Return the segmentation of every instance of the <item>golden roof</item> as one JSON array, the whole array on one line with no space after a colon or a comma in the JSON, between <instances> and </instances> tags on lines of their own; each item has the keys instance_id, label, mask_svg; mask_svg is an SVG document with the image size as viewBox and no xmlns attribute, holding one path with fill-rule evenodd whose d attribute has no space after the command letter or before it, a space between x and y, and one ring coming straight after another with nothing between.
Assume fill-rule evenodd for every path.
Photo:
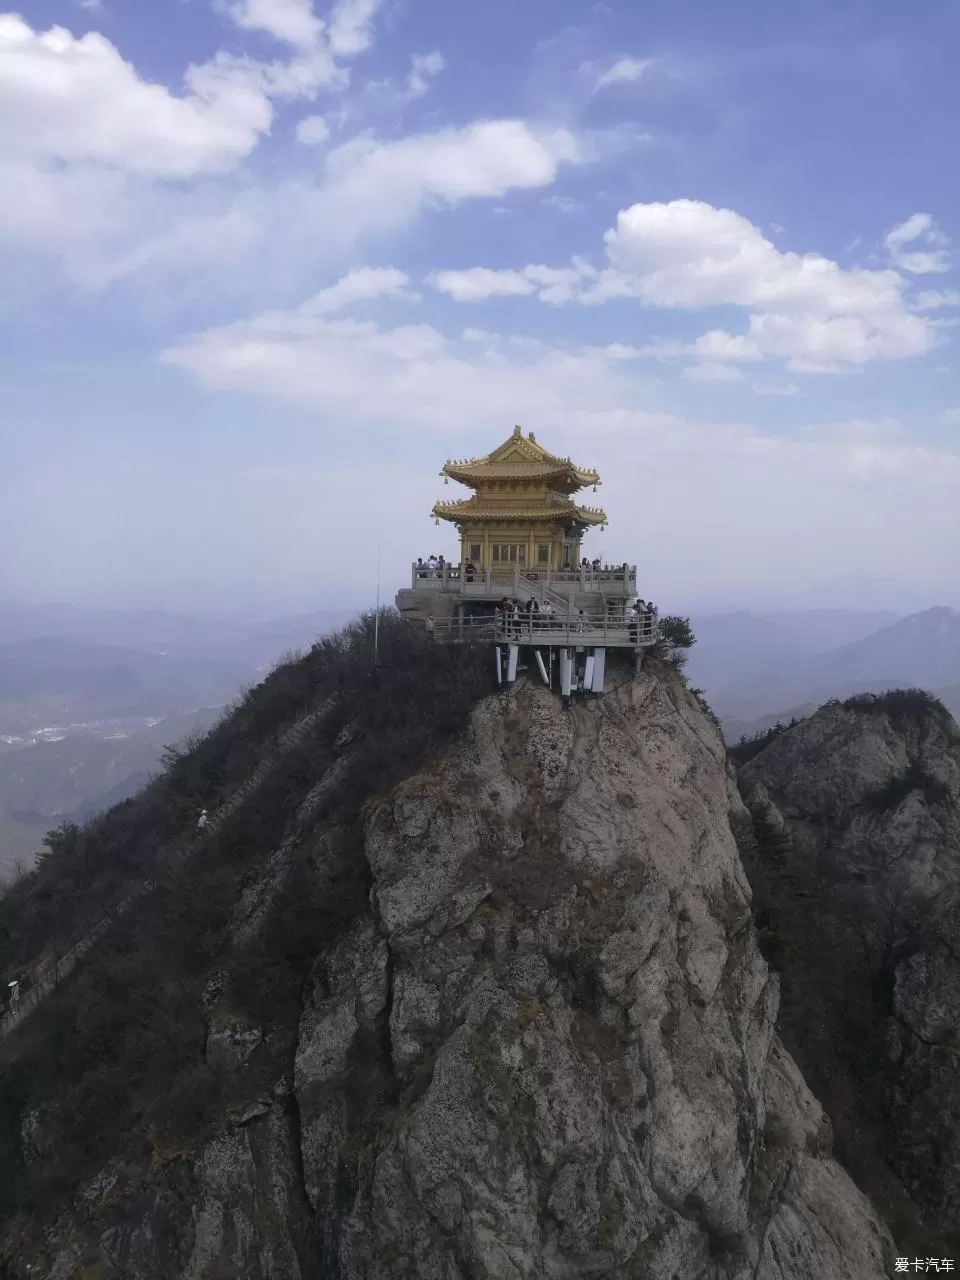
<instances>
[{"instance_id":1,"label":"golden roof","mask_svg":"<svg viewBox=\"0 0 960 1280\"><path fill-rule=\"evenodd\" d=\"M492 506L478 502L476 497L460 501L437 501L431 512L432 516L460 523L514 522L571 523L576 522L585 525L605 524L608 518L602 509L563 501L546 504L497 505Z\"/></svg>"},{"instance_id":2,"label":"golden roof","mask_svg":"<svg viewBox=\"0 0 960 1280\"><path fill-rule=\"evenodd\" d=\"M486 482L500 480L548 481L550 488L570 493L586 486L599 484L599 476L594 470L577 467L570 459L555 456L537 442L532 432L524 438L520 426L515 426L512 436L489 454L471 459L448 460L441 473L474 488Z\"/></svg>"}]
</instances>

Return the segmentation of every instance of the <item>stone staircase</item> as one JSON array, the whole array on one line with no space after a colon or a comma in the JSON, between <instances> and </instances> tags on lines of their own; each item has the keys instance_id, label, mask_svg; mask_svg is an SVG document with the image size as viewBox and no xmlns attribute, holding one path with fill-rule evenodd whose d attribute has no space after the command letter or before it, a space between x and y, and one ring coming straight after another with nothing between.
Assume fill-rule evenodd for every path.
<instances>
[{"instance_id":1,"label":"stone staircase","mask_svg":"<svg viewBox=\"0 0 960 1280\"><path fill-rule=\"evenodd\" d=\"M282 754L301 745L311 731L327 717L337 704L339 697L338 693L333 693L311 713L303 717L278 737L276 745L241 786L234 791L210 816L204 834L215 834L224 824L262 785Z\"/></svg>"}]
</instances>

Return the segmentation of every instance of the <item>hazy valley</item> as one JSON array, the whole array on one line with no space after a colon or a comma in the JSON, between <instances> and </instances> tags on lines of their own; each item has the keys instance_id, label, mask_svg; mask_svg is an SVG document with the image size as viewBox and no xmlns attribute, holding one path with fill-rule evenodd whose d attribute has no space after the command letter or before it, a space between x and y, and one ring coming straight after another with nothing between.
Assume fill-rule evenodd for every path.
<instances>
[{"instance_id":1,"label":"hazy valley","mask_svg":"<svg viewBox=\"0 0 960 1280\"><path fill-rule=\"evenodd\" d=\"M701 688L722 723L728 742L766 729L778 720L805 717L828 699L904 687L919 687L938 696L954 715L960 714L960 612L941 606L906 615L830 610L769 614L741 612L692 618L697 641L686 670L692 684Z\"/></svg>"},{"instance_id":2,"label":"hazy valley","mask_svg":"<svg viewBox=\"0 0 960 1280\"><path fill-rule=\"evenodd\" d=\"M308 647L320 633L344 620L343 610L252 624L147 611L97 611L65 605L42 606L0 602L0 874L32 861L46 831L66 820L79 821L136 793L159 768L163 749L209 727L244 688L257 681L287 652Z\"/></svg>"}]
</instances>

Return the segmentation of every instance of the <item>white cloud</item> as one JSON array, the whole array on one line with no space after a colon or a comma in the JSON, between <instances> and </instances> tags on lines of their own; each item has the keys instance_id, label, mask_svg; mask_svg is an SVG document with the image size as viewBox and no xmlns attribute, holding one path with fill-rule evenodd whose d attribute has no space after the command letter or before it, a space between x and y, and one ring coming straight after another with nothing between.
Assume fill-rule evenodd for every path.
<instances>
[{"instance_id":1,"label":"white cloud","mask_svg":"<svg viewBox=\"0 0 960 1280\"><path fill-rule=\"evenodd\" d=\"M439 74L445 68L445 60L439 52L435 51L425 55L413 55L411 61L411 68L407 81L407 93L409 97L419 97L426 93L429 87L429 79Z\"/></svg>"},{"instance_id":2,"label":"white cloud","mask_svg":"<svg viewBox=\"0 0 960 1280\"><path fill-rule=\"evenodd\" d=\"M460 271L451 270L434 272L427 279L427 284L459 301L465 302L486 300L492 297L518 296L532 294L536 287L523 271L500 270L478 267Z\"/></svg>"},{"instance_id":3,"label":"white cloud","mask_svg":"<svg viewBox=\"0 0 960 1280\"><path fill-rule=\"evenodd\" d=\"M325 43L330 53L336 57L349 58L366 51L372 43L374 20L384 0L335 0L326 23L314 14L313 0L215 0L216 6L241 28L264 32L283 42L302 50L313 50Z\"/></svg>"},{"instance_id":4,"label":"white cloud","mask_svg":"<svg viewBox=\"0 0 960 1280\"><path fill-rule=\"evenodd\" d=\"M324 25L313 13L312 0L228 0L219 7L241 28L266 32L278 40L305 49L313 48L319 41Z\"/></svg>"},{"instance_id":5,"label":"white cloud","mask_svg":"<svg viewBox=\"0 0 960 1280\"><path fill-rule=\"evenodd\" d=\"M960 408L952 408L943 411L938 415L938 419L942 424L952 426L960 426Z\"/></svg>"},{"instance_id":6,"label":"white cloud","mask_svg":"<svg viewBox=\"0 0 960 1280\"><path fill-rule=\"evenodd\" d=\"M677 200L667 203L635 204L618 215L617 225L604 236L610 268L597 285L596 296L637 296L661 306L695 308L729 304L760 309L824 315L873 312L880 308L900 308L901 278L891 271L843 270L834 262L819 255L780 251L748 220L736 212L692 200Z\"/></svg>"},{"instance_id":7,"label":"white cloud","mask_svg":"<svg viewBox=\"0 0 960 1280\"><path fill-rule=\"evenodd\" d=\"M64 27L36 33L17 15L0 13L0 123L0 163L8 164L7 179L13 178L12 167L94 164L152 177L181 179L229 170L250 153L271 122L272 109L260 86L247 74L227 62L190 68L186 76L188 93L178 98L163 86L144 81L108 40L94 32L75 39Z\"/></svg>"},{"instance_id":8,"label":"white cloud","mask_svg":"<svg viewBox=\"0 0 960 1280\"><path fill-rule=\"evenodd\" d=\"M78 7L88 12L102 12L104 8L103 0L78 0Z\"/></svg>"},{"instance_id":9,"label":"white cloud","mask_svg":"<svg viewBox=\"0 0 960 1280\"><path fill-rule=\"evenodd\" d=\"M690 365L683 369L683 376L689 380L697 382L740 381L745 377L744 373L737 366L713 362Z\"/></svg>"},{"instance_id":10,"label":"white cloud","mask_svg":"<svg viewBox=\"0 0 960 1280\"><path fill-rule=\"evenodd\" d=\"M407 287L409 280L406 274L394 268L360 268L348 273L333 285L304 302L299 309L301 315L312 316L332 313L341 310L355 302L385 297L398 298L416 296L408 294Z\"/></svg>"},{"instance_id":11,"label":"white cloud","mask_svg":"<svg viewBox=\"0 0 960 1280\"><path fill-rule=\"evenodd\" d=\"M157 183L148 176L101 165L42 165L4 156L0 135L0 243L46 251L60 258L71 280L85 288L101 288L126 277L147 272L194 291L203 277L235 295L294 283L303 266L330 262L363 239L406 224L426 206L453 206L465 199L504 197L510 190L549 186L560 165L580 160L578 141L564 129L541 129L516 120L484 120L472 125L386 141L360 136L325 153L322 168L268 183L249 178L194 187ZM307 138L319 136L316 124L304 125Z\"/></svg>"},{"instance_id":12,"label":"white cloud","mask_svg":"<svg viewBox=\"0 0 960 1280\"><path fill-rule=\"evenodd\" d=\"M596 75L594 91L598 91L616 84L635 82L640 79L652 64L652 59L639 59L624 57L619 59L604 71L600 72L590 63L584 64L582 70L591 72Z\"/></svg>"},{"instance_id":13,"label":"white cloud","mask_svg":"<svg viewBox=\"0 0 960 1280\"><path fill-rule=\"evenodd\" d=\"M512 188L529 189L549 185L561 164L578 160L580 152L576 139L565 129L539 129L517 120L486 120L461 128L411 136L394 142L379 142L369 138L357 138L330 153L326 168L326 188L321 198L340 216L355 217L363 223L380 220L390 226L403 221L427 200L451 204L467 198L500 197Z\"/></svg>"},{"instance_id":14,"label":"white cloud","mask_svg":"<svg viewBox=\"0 0 960 1280\"><path fill-rule=\"evenodd\" d=\"M313 406L323 405L325 414L347 413L355 423L416 423L419 429L450 431L468 426L489 428L489 421L550 417L555 421L586 420L594 413L626 406L637 410L649 401L649 384L643 378L626 380L623 364L597 348L566 352L529 339L505 342L481 331L466 332L461 341L449 340L429 325L405 325L389 328L345 318L330 319L309 302L304 306L199 334L165 353L164 360L187 369L208 386L269 393ZM347 294L352 291L342 280L333 291ZM398 273L396 289L404 288Z\"/></svg>"},{"instance_id":15,"label":"white cloud","mask_svg":"<svg viewBox=\"0 0 960 1280\"><path fill-rule=\"evenodd\" d=\"M819 254L781 251L741 214L693 200L678 200L666 203L637 203L619 213L616 226L604 235L608 266L597 273L578 260L577 275L567 283L581 303L594 305L616 298L631 298L663 308L695 310L734 305L749 312L745 334L713 330L693 344L654 344L649 353L666 359L689 354L709 362L778 359L795 371L820 372L856 367L871 360L924 354L935 342L935 326L904 306L904 279L894 270L845 269ZM468 281L484 281L493 293L498 273L476 273L462 273L467 284L460 296L483 297ZM532 283L526 268L501 275L505 288L522 293L517 277ZM458 275L447 272L448 285Z\"/></svg>"},{"instance_id":16,"label":"white cloud","mask_svg":"<svg viewBox=\"0 0 960 1280\"><path fill-rule=\"evenodd\" d=\"M144 79L109 40L95 31L77 38L62 26L36 32L16 14L0 14L0 243L17 251L25 247L60 257L74 282L97 287L146 268L158 271L164 262L179 275L199 262L215 270L263 241L276 258L275 238L288 216L280 201L291 198L298 210L321 190L315 174L273 185L257 175L229 181L272 127L275 99L315 98L321 90L344 89L350 76L336 60L368 47L377 3L349 0L334 5L327 29L307 0L225 0L220 10L243 29L267 32L292 47L288 59L270 62L222 51L185 71L181 92ZM301 127L300 136L317 143L322 127L317 116ZM287 245L299 245L309 234L288 235ZM26 280L27 266L17 259L17 271Z\"/></svg>"},{"instance_id":17,"label":"white cloud","mask_svg":"<svg viewBox=\"0 0 960 1280\"><path fill-rule=\"evenodd\" d=\"M296 129L296 139L307 146L319 145L329 137L330 127L325 118L320 115L311 115L299 120Z\"/></svg>"},{"instance_id":18,"label":"white cloud","mask_svg":"<svg viewBox=\"0 0 960 1280\"><path fill-rule=\"evenodd\" d=\"M885 244L895 264L902 269L914 274L942 273L950 268L950 255L945 250L950 241L939 229L931 216L926 213L915 213L890 231L885 238ZM926 250L906 248L917 243L929 246Z\"/></svg>"},{"instance_id":19,"label":"white cloud","mask_svg":"<svg viewBox=\"0 0 960 1280\"><path fill-rule=\"evenodd\" d=\"M574 258L571 268L552 268L541 265L530 265L520 271L483 268L439 271L429 276L427 282L434 288L461 302L481 301L494 297L519 296L537 294L541 300L556 303L574 299L576 285L582 280L596 275L595 271L581 260Z\"/></svg>"},{"instance_id":20,"label":"white cloud","mask_svg":"<svg viewBox=\"0 0 960 1280\"><path fill-rule=\"evenodd\" d=\"M367 50L372 42L372 28L374 19L384 0L336 0L329 19L328 37L331 50L338 56L354 56Z\"/></svg>"},{"instance_id":21,"label":"white cloud","mask_svg":"<svg viewBox=\"0 0 960 1280\"><path fill-rule=\"evenodd\" d=\"M951 289L922 291L916 295L913 304L917 310L932 310L940 308L960 306L960 289L950 288Z\"/></svg>"}]
</instances>

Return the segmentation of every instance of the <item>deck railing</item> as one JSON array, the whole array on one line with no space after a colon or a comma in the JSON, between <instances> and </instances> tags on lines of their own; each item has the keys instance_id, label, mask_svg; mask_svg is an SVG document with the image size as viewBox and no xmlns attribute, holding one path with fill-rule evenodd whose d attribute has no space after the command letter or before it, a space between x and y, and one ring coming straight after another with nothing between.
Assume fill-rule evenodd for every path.
<instances>
[{"instance_id":1,"label":"deck railing","mask_svg":"<svg viewBox=\"0 0 960 1280\"><path fill-rule=\"evenodd\" d=\"M500 565L489 567L485 570L471 569L464 565L445 563L434 568L414 562L411 567L411 589L448 591L465 595L490 593L497 587L511 587L516 591L524 589L532 593L559 587L582 592L602 592L605 587L623 589L625 594L634 593L637 570L635 565L604 566L597 568L582 566L575 569L556 570L515 565Z\"/></svg>"},{"instance_id":2,"label":"deck railing","mask_svg":"<svg viewBox=\"0 0 960 1280\"><path fill-rule=\"evenodd\" d=\"M522 611L516 614L505 613L492 617L478 617L427 620L427 630L437 641L486 640L531 645L556 646L647 647L656 643L659 637L658 616L655 612L632 614L624 618L592 615L546 615Z\"/></svg>"}]
</instances>

